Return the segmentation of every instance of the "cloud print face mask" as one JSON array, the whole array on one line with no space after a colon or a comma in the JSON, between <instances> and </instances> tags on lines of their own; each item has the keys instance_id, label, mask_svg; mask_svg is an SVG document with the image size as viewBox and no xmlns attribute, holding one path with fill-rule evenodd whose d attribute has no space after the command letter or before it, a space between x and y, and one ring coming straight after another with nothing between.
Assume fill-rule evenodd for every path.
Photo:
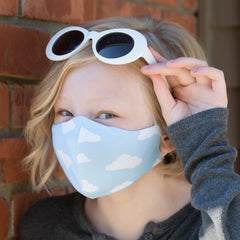
<instances>
[{"instance_id":1,"label":"cloud print face mask","mask_svg":"<svg viewBox=\"0 0 240 240\"><path fill-rule=\"evenodd\" d=\"M96 198L114 193L126 188L132 184L156 165L161 159L159 148L160 134L157 126L154 126L140 130L132 131L125 130L114 127L106 126L82 116L77 116L66 122L52 125L52 133L54 150L61 165L68 179L76 190L88 198Z\"/></svg>"}]
</instances>

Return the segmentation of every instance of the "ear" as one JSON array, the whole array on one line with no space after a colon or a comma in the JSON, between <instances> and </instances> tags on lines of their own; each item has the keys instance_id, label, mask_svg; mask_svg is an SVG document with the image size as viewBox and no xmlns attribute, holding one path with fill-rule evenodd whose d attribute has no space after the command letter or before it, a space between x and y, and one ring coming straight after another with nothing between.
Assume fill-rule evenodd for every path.
<instances>
[{"instance_id":1,"label":"ear","mask_svg":"<svg viewBox=\"0 0 240 240\"><path fill-rule=\"evenodd\" d=\"M161 137L159 148L161 153L166 154L173 151L174 149L175 151L175 147L172 142L168 136L169 135L165 135Z\"/></svg>"}]
</instances>

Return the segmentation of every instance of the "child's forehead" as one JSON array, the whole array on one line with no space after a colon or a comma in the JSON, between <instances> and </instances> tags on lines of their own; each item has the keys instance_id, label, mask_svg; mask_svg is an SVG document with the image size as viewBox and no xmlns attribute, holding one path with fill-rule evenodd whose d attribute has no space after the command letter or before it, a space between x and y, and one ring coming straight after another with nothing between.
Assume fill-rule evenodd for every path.
<instances>
[{"instance_id":1,"label":"child's forehead","mask_svg":"<svg viewBox=\"0 0 240 240\"><path fill-rule=\"evenodd\" d=\"M143 74L136 73L136 71L133 67L129 66L116 66L103 63L99 61L94 61L90 63L76 68L75 68L67 75L58 99L61 100L72 95L78 95L82 97L95 99L100 98L104 99L113 98L117 96L138 95L142 95L142 85L140 79L145 76L141 75Z\"/></svg>"},{"instance_id":2,"label":"child's forehead","mask_svg":"<svg viewBox=\"0 0 240 240\"><path fill-rule=\"evenodd\" d=\"M84 74L94 74L94 73L99 71L102 73L107 73L105 74L112 73L117 73L120 75L124 74L125 73L133 73L137 74L140 73L140 69L137 69L136 65L132 64L134 63L126 64L118 64L120 65L114 64L108 64L98 60L99 59L93 58L95 59L85 63L81 63L77 65L73 65L70 69L69 74L68 72L67 76L77 71L82 70L80 71Z\"/></svg>"},{"instance_id":3,"label":"child's forehead","mask_svg":"<svg viewBox=\"0 0 240 240\"><path fill-rule=\"evenodd\" d=\"M84 84L92 87L100 85L106 83L110 85L116 84L121 85L130 84L130 82L137 84L140 80L146 77L141 73L139 69L131 64L118 65L114 65L103 63L97 60L92 61L92 62L72 68L65 77L64 86L67 82Z\"/></svg>"}]
</instances>

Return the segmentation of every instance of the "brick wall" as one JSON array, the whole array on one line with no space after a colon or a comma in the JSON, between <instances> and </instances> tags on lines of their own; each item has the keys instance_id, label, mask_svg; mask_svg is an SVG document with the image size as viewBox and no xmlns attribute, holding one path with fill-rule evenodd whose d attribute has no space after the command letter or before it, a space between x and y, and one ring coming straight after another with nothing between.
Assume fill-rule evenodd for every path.
<instances>
[{"instance_id":1,"label":"brick wall","mask_svg":"<svg viewBox=\"0 0 240 240\"><path fill-rule=\"evenodd\" d=\"M11 239L17 239L18 233L18 224L20 219L23 214L33 203L42 198L48 196L48 193L44 191L38 194L32 193L27 172L22 168L21 163L22 158L26 155L28 148L22 134L24 127L29 116L28 110L35 89L37 85L46 73L50 65L44 54L46 44L50 37L50 35L66 25L77 25L84 21L120 15L127 16L145 14L149 14L157 18L168 19L180 23L194 35L196 34L196 24L197 0L137 0L133 1L127 0L16 0L0 0L0 240ZM52 187L52 194L56 195L68 193L72 190L65 179L56 179L56 183Z\"/></svg>"}]
</instances>

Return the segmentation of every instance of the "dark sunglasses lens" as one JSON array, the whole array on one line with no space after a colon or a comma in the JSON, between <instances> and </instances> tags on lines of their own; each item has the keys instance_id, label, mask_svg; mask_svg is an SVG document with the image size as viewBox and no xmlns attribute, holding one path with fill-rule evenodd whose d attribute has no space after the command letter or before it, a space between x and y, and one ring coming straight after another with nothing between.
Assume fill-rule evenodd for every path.
<instances>
[{"instance_id":1,"label":"dark sunglasses lens","mask_svg":"<svg viewBox=\"0 0 240 240\"><path fill-rule=\"evenodd\" d=\"M78 31L71 31L67 32L58 38L57 40L54 44L52 50L54 54L59 55L63 55L71 52L79 46L82 42L84 38L84 34L82 32Z\"/></svg>"},{"instance_id":2,"label":"dark sunglasses lens","mask_svg":"<svg viewBox=\"0 0 240 240\"><path fill-rule=\"evenodd\" d=\"M132 37L124 33L112 33L106 35L100 39L98 40L96 48L97 52L102 56L106 58L118 58L123 56L127 54L132 50L134 45L134 41Z\"/></svg>"}]
</instances>

